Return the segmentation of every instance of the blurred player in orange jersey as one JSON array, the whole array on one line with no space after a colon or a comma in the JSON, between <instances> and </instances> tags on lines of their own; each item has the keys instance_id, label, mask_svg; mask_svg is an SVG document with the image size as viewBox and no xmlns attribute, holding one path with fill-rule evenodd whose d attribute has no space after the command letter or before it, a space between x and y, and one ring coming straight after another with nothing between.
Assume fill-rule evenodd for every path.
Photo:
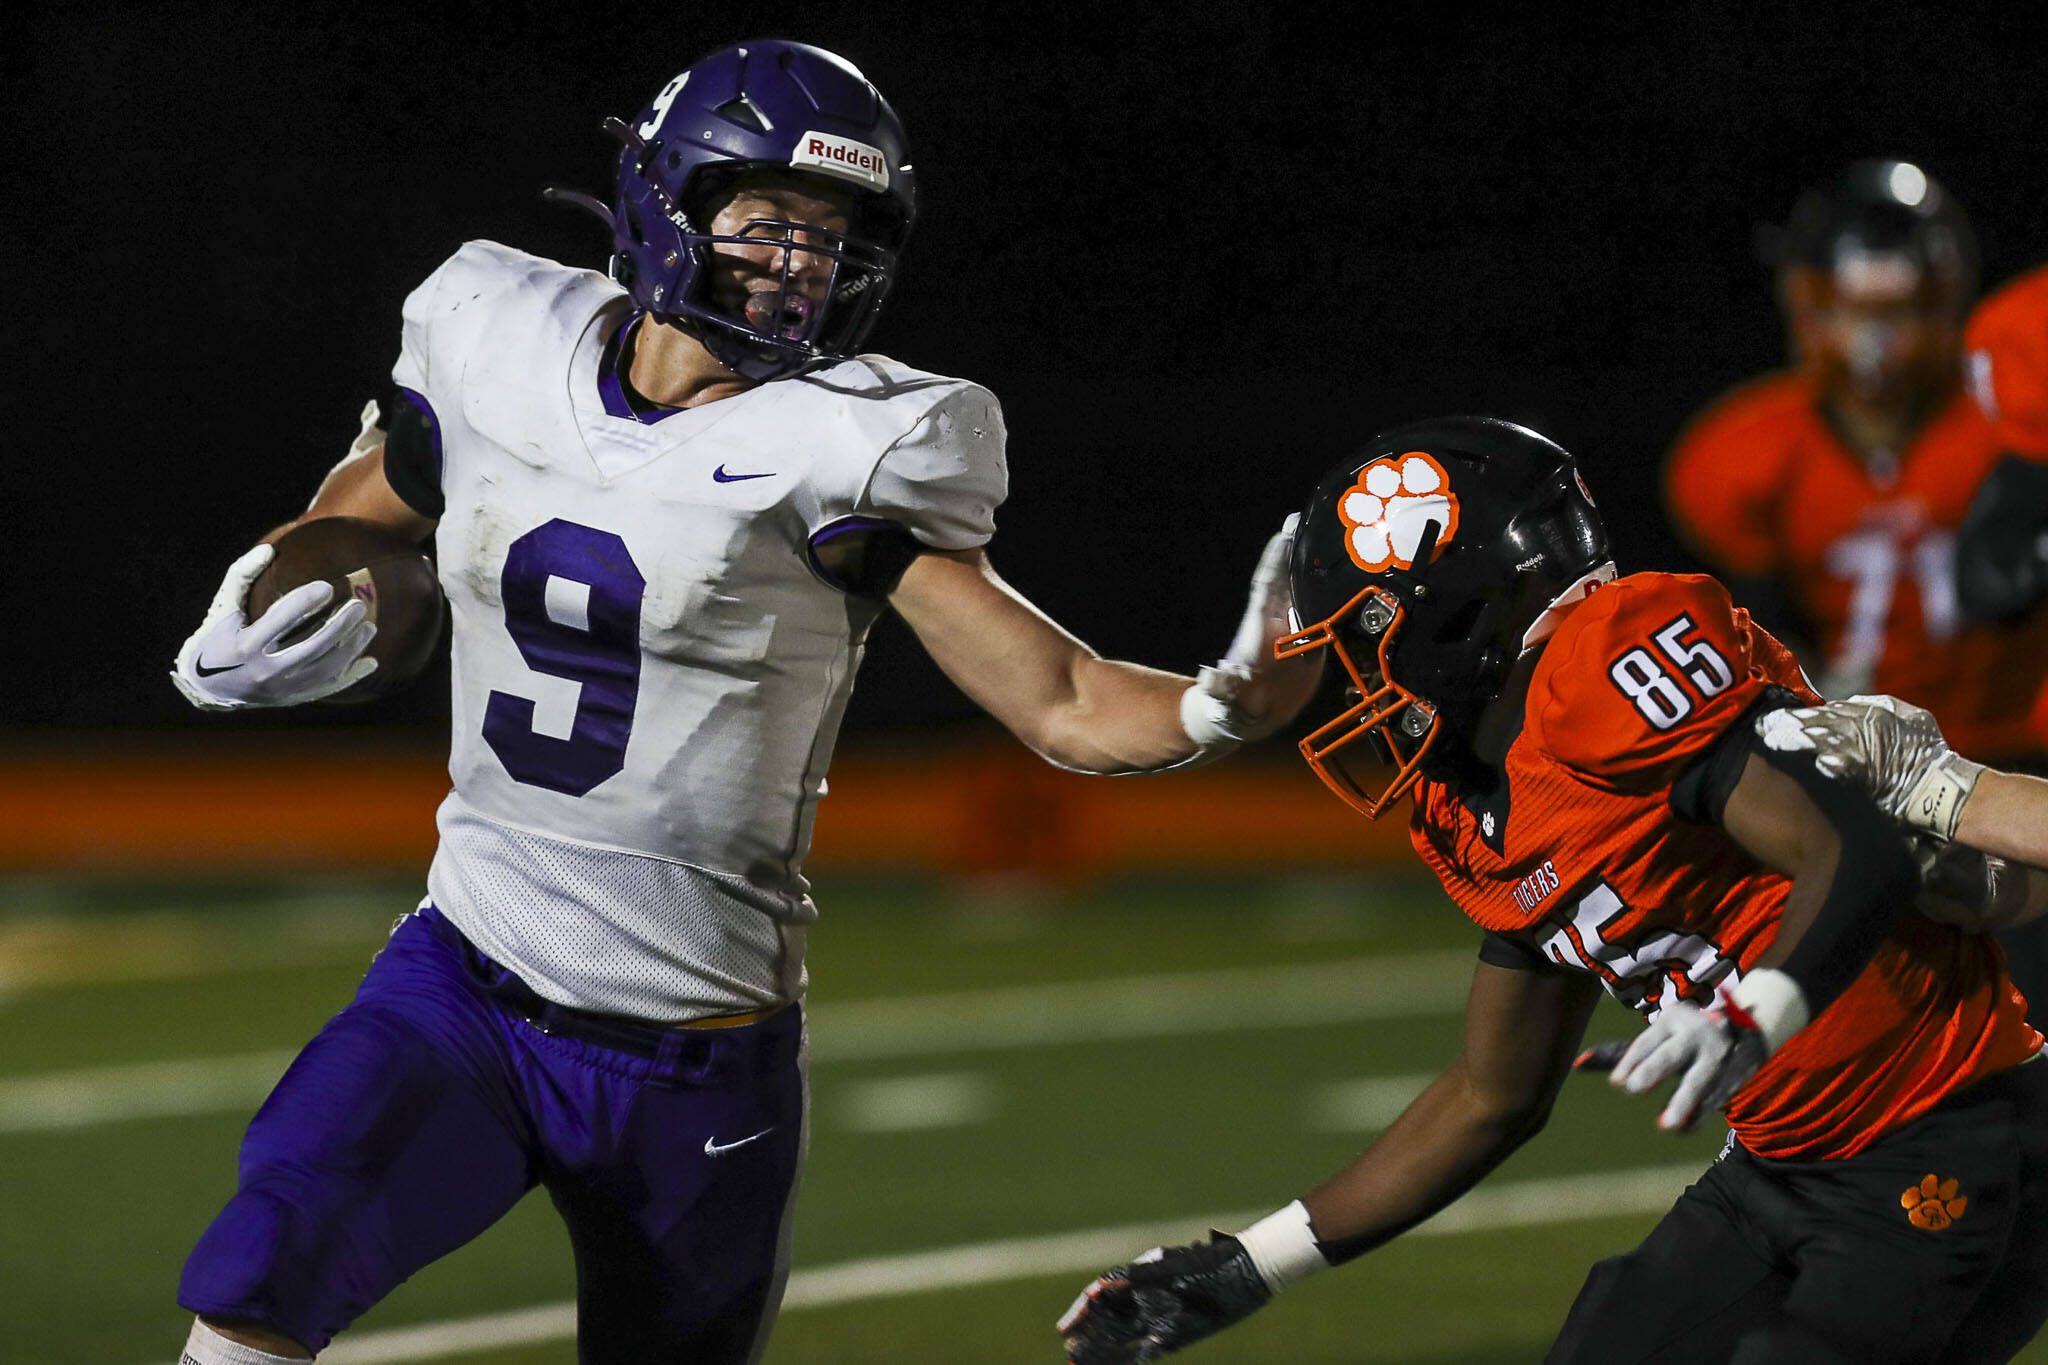
<instances>
[{"instance_id":1,"label":"blurred player in orange jersey","mask_svg":"<svg viewBox=\"0 0 2048 1365\"><path fill-rule=\"evenodd\" d=\"M2048 266L2040 266L2001 287L1982 302L1971 317L1965 335L1972 395L1995 427L1998 440L2008 451L2037 459L2048 458Z\"/></svg>"},{"instance_id":2,"label":"blurred player in orange jersey","mask_svg":"<svg viewBox=\"0 0 2048 1365\"><path fill-rule=\"evenodd\" d=\"M1411 842L1462 912L1482 930L1459 1054L1378 1140L1342 1172L1240 1233L1151 1251L1091 1283L1059 1325L1075 1365L1154 1360L1240 1320L1302 1277L1369 1252L1442 1209L1525 1143L1548 1119L1602 989L1648 1019L1629 1046L1583 1054L1634 1094L1677 1080L1658 1122L1676 1130L1724 1110L1731 1141L1638 1249L1595 1265L1547 1359L1575 1364L1985 1362L2008 1359L2048 1318L2048 1067L1994 942L1913 910L1919 879L1894 820L1853 785L1823 777L1811 756L1766 749L1755 729L1759 716L1815 699L1789 653L1707 576L1616 572L1597 511L1568 453L1531 430L1484 418L1449 418L1387 432L1324 480L1301 516L1293 560L1294 603L1309 627L1278 643L1281 655L1330 652L1352 684L1344 707L1301 742L1304 756L1339 798L1371 817L1412 795ZM2017 868L1983 912L2016 918L2048 910L2048 874Z\"/></svg>"},{"instance_id":3,"label":"blurred player in orange jersey","mask_svg":"<svg viewBox=\"0 0 2048 1365\"><path fill-rule=\"evenodd\" d=\"M2006 453L1978 491L1957 540L1958 595L1970 614L1994 618L2031 609L2048 591L2048 266L2012 281L1981 303L1966 327L1970 389ZM1844 699L1819 709L1790 709L1765 716L1759 726L1771 748L1815 752L1822 771L1858 784L1929 849L1952 840L2007 860L2048 867L2048 779L1997 771L1951 751L1934 715L1893 696ZM2048 735L2048 678L2035 702L2035 733Z\"/></svg>"},{"instance_id":4,"label":"blurred player in orange jersey","mask_svg":"<svg viewBox=\"0 0 2048 1365\"><path fill-rule=\"evenodd\" d=\"M1824 695L1887 692L1934 710L1958 749L1995 760L2032 759L2048 747L2027 725L2031 692L2012 683L2048 670L2048 618L2037 613L2022 622L1974 621L1956 590L1956 538L1977 491L2007 453L2002 432L1983 418L1962 384L1962 324L1975 287L1975 252L1967 220L1941 187L1910 163L1868 160L1802 196L1773 247L1781 298L1797 355L1797 367L1747 383L1709 407L1677 441L1667 467L1667 492L1673 520L1686 540L1795 651Z\"/></svg>"},{"instance_id":5,"label":"blurred player in orange jersey","mask_svg":"<svg viewBox=\"0 0 2048 1365\"><path fill-rule=\"evenodd\" d=\"M2034 702L2048 668L2048 611L2039 602L2048 567L2017 553L2006 524L1986 514L2048 468L2011 458L2005 426L1988 421L1963 385L1963 323L1975 289L1975 248L1965 215L1938 183L1910 163L1873 159L1803 194L1771 246L1797 367L1747 383L1709 407L1677 441L1666 469L1669 506L1680 533L1760 620L1787 641L1824 696L1888 693L1933 711L1955 749L2003 768L2041 772L2048 749L2048 729L2038 728ZM2034 1005L2036 1023L2048 1017L2048 924L2007 937L2015 977Z\"/></svg>"},{"instance_id":6,"label":"blurred player in orange jersey","mask_svg":"<svg viewBox=\"0 0 2048 1365\"><path fill-rule=\"evenodd\" d=\"M1958 538L1957 571L1959 597L1966 614L1979 620L2023 620L2048 594L2048 267L2040 267L2002 287L1977 307L1966 332L1970 389L2005 454L1979 489ZM2030 731L2048 749L2048 676L2043 676L2032 710Z\"/></svg>"}]
</instances>

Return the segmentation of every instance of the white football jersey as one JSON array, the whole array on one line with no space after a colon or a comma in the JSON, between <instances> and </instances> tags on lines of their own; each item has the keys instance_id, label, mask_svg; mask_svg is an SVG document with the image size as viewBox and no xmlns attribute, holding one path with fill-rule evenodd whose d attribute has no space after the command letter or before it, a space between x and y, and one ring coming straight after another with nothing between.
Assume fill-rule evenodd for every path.
<instances>
[{"instance_id":1,"label":"white football jersey","mask_svg":"<svg viewBox=\"0 0 2048 1365\"><path fill-rule=\"evenodd\" d=\"M636 415L606 367L631 303L609 279L483 241L464 246L407 300L396 382L424 399L434 413L445 510L434 539L453 624L452 792L442 807L428 896L483 950L561 1004L661 1020L734 1011L790 1000L802 991L802 930L816 916L801 869L837 732L877 605L828 586L810 567L811 537L845 518L888 518L939 550L984 544L1006 490L1003 417L987 390L868 355L822 367L693 409Z\"/></svg>"}]
</instances>

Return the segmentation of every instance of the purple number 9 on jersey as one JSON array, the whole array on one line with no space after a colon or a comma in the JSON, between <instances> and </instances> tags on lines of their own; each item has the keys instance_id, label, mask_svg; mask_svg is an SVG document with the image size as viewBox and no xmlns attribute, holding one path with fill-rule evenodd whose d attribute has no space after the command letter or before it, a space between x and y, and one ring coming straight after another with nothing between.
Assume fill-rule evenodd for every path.
<instances>
[{"instance_id":1,"label":"purple number 9 on jersey","mask_svg":"<svg viewBox=\"0 0 2048 1365\"><path fill-rule=\"evenodd\" d=\"M514 779L580 798L622 769L637 701L641 653L638 627L646 582L619 535L556 518L513 541L500 580L506 627L527 665L536 672L580 683L571 732L566 739L539 733L534 727L536 703L531 699L493 689L485 710L482 735Z\"/></svg>"}]
</instances>

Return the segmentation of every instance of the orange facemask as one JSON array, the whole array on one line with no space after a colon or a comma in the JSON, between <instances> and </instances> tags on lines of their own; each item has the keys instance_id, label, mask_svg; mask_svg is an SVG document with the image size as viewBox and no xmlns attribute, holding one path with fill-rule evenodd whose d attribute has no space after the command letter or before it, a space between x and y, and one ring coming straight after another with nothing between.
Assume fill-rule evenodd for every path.
<instances>
[{"instance_id":1,"label":"orange facemask","mask_svg":"<svg viewBox=\"0 0 2048 1365\"><path fill-rule=\"evenodd\" d=\"M1328 647L1333 651L1350 679L1356 702L1300 741L1299 749L1313 771L1335 795L1369 819L1376 819L1410 793L1421 777L1423 763L1437 743L1440 731L1432 705L1390 679L1388 655L1406 620L1406 609L1398 597L1380 586L1367 586L1328 618L1275 642L1276 658L1289 659ZM1339 623L1354 620L1367 637L1377 636L1376 667L1362 667L1340 634ZM1363 765L1368 754L1394 762L1396 772L1377 796L1370 792L1351 769ZM1370 737L1377 737L1378 745L1356 746Z\"/></svg>"}]
</instances>

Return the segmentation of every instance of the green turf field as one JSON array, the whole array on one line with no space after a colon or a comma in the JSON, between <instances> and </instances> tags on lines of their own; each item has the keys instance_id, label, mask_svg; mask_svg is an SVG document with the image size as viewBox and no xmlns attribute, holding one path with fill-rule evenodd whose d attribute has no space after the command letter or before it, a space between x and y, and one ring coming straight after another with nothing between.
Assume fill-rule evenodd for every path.
<instances>
[{"instance_id":1,"label":"green turf field","mask_svg":"<svg viewBox=\"0 0 2048 1365\"><path fill-rule=\"evenodd\" d=\"M826 876L813 946L814 1142L799 1212L796 1271L771 1362L1057 1361L1052 1321L1096 1268L1161 1236L1199 1234L1207 1217L1262 1214L1342 1163L1454 1049L1472 930L1421 880L1398 878L1108 888L1066 901L942 888L834 885ZM130 1365L172 1360L187 1321L171 1300L184 1252L231 1188L235 1144L245 1119L291 1050L344 1002L387 926L414 898L407 884L316 882L159 887L51 881L0 885L0 1343L0 1358ZM1257 1319L1184 1357L1194 1362L1486 1362L1537 1360L1592 1260L1633 1243L1686 1176L1714 1155L1717 1133L1676 1140L1654 1131L1651 1105L1575 1081L1550 1128L1457 1211L1358 1264L1307 1284ZM568 1248L544 1197L532 1197L480 1241L420 1274L321 1358L337 1362L454 1359L530 1365L570 1361ZM1632 1024L1604 1004L1594 1034L1618 1036Z\"/></svg>"}]
</instances>

